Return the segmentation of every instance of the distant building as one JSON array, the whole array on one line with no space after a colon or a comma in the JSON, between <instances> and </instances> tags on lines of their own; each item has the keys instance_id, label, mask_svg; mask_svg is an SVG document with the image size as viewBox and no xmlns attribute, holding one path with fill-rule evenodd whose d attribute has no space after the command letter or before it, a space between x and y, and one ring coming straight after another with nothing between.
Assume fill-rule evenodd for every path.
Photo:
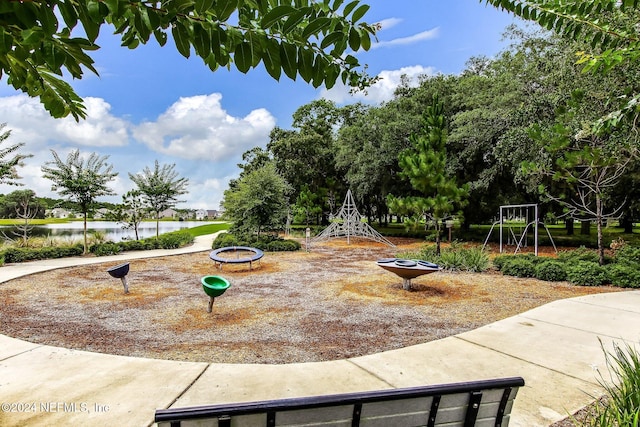
<instances>
[{"instance_id":1,"label":"distant building","mask_svg":"<svg viewBox=\"0 0 640 427\"><path fill-rule=\"evenodd\" d=\"M52 217L53 218L68 218L73 213L63 208L54 208L49 211L48 216Z\"/></svg>"},{"instance_id":2,"label":"distant building","mask_svg":"<svg viewBox=\"0 0 640 427\"><path fill-rule=\"evenodd\" d=\"M208 218L208 211L203 209L199 209L195 211L195 219L198 220L203 220Z\"/></svg>"},{"instance_id":3,"label":"distant building","mask_svg":"<svg viewBox=\"0 0 640 427\"><path fill-rule=\"evenodd\" d=\"M109 210L105 208L102 208L98 209L94 212L93 217L95 219L104 219L107 214L108 214Z\"/></svg>"},{"instance_id":4,"label":"distant building","mask_svg":"<svg viewBox=\"0 0 640 427\"><path fill-rule=\"evenodd\" d=\"M159 212L158 218L162 219L163 218L177 218L178 216L178 212L175 210L170 208L163 211Z\"/></svg>"}]
</instances>

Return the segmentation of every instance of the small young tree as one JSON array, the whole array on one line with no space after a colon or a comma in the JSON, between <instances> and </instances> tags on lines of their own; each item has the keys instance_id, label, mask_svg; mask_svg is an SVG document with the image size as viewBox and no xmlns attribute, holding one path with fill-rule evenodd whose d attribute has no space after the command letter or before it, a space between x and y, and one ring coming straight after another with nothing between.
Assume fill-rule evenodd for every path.
<instances>
[{"instance_id":1,"label":"small young tree","mask_svg":"<svg viewBox=\"0 0 640 427\"><path fill-rule=\"evenodd\" d=\"M145 214L150 210L140 191L138 190L132 190L122 195L122 204L117 205L114 210L110 213L109 218L112 220L122 224L122 228L128 230L133 230L135 234L135 239L139 241L139 226L145 217Z\"/></svg>"},{"instance_id":2,"label":"small young tree","mask_svg":"<svg viewBox=\"0 0 640 427\"><path fill-rule=\"evenodd\" d=\"M188 178L180 177L177 171L175 171L175 164L165 164L161 166L156 159L153 170L146 166L141 173L135 174L128 173L130 178L137 186L142 196L144 201L155 214L156 220L156 237L159 237L159 218L160 212L169 208L173 207L179 202L178 197L187 193Z\"/></svg>"},{"instance_id":3,"label":"small young tree","mask_svg":"<svg viewBox=\"0 0 640 427\"><path fill-rule=\"evenodd\" d=\"M423 127L422 132L411 136L412 147L402 152L399 157L399 163L401 170L401 176L409 180L410 184L419 195L398 198L390 194L387 198L387 202L391 210L402 215L409 215L406 226L416 228L425 220L434 226L436 234L436 252L440 255L440 244L444 221L458 215L458 210L465 205L468 192L468 185L458 186L456 178L448 174L446 167L447 162L446 147L446 123L443 104L435 97L423 116Z\"/></svg>"},{"instance_id":4,"label":"small young tree","mask_svg":"<svg viewBox=\"0 0 640 427\"><path fill-rule=\"evenodd\" d=\"M52 189L75 204L83 215L84 254L88 253L87 232L87 214L99 197L116 194L107 186L119 173L113 171L113 165L106 163L108 156L101 156L92 152L85 160L80 154L79 150L70 151L65 163L55 151L51 150L54 160L42 166L43 177L50 180L54 183Z\"/></svg>"},{"instance_id":5,"label":"small young tree","mask_svg":"<svg viewBox=\"0 0 640 427\"><path fill-rule=\"evenodd\" d=\"M238 181L236 186L225 191L222 205L225 210L225 215L234 222L233 229L242 232L256 232L258 237L262 231L281 228L285 224L288 211L288 201L287 196L288 186L285 180L277 172L273 163L269 163L264 166L248 173Z\"/></svg>"}]
</instances>

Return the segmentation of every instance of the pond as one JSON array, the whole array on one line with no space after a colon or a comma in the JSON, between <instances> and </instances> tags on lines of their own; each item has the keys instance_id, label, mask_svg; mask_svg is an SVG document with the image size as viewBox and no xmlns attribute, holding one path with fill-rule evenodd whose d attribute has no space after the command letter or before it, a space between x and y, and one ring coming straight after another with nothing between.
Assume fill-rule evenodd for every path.
<instances>
[{"instance_id":1,"label":"pond","mask_svg":"<svg viewBox=\"0 0 640 427\"><path fill-rule=\"evenodd\" d=\"M49 237L70 240L81 240L83 237L83 221L73 221L73 222L39 225L33 226L33 229L29 232L30 237ZM135 240L135 233L133 230L123 229L121 223L110 221L87 221L87 227L89 234L93 231L98 231L105 234L105 239L117 242L124 240ZM161 221L159 224L159 234L215 223L210 221ZM138 230L139 239L156 236L156 225L155 221L145 221L140 224ZM1 226L0 231L10 237L14 237L12 233L16 229L10 226Z\"/></svg>"}]
</instances>

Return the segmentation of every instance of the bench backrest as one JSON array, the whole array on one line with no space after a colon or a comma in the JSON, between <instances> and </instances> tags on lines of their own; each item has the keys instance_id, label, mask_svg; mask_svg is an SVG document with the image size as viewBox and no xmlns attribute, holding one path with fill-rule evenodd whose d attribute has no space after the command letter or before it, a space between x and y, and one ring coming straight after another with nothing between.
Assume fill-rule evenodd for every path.
<instances>
[{"instance_id":1,"label":"bench backrest","mask_svg":"<svg viewBox=\"0 0 640 427\"><path fill-rule=\"evenodd\" d=\"M199 426L222 427L266 427L285 426L368 427L417 426L506 427L509 423L510 414L518 388L524 385L524 380L519 377L500 379L354 393L242 403L155 410L155 421L159 427L192 427Z\"/></svg>"}]
</instances>

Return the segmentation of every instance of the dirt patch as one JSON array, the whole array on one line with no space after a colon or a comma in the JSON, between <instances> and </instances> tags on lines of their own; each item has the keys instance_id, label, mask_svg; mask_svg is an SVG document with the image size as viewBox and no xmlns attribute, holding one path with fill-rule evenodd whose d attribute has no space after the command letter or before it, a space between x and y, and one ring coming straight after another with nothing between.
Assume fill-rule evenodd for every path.
<instances>
[{"instance_id":1,"label":"dirt patch","mask_svg":"<svg viewBox=\"0 0 640 427\"><path fill-rule=\"evenodd\" d=\"M228 363L285 363L319 361L359 356L434 340L463 332L514 315L555 300L620 289L576 287L564 282L554 283L505 277L498 273L473 274L440 272L413 279L413 291L402 290L402 279L376 266L375 260L419 247L421 243L410 239L394 240L399 248L353 238L349 245L342 239L314 245L311 252L268 253L250 269L248 264L224 265L222 271L216 269L207 252L142 260L132 260L129 275L130 294L125 295L120 280L110 277L105 271L114 264L101 264L63 269L37 274L0 284L0 333L36 343L115 354L177 360ZM215 300L212 313L207 313L207 299L199 279L207 274L220 274L231 282L231 288Z\"/></svg>"}]
</instances>

